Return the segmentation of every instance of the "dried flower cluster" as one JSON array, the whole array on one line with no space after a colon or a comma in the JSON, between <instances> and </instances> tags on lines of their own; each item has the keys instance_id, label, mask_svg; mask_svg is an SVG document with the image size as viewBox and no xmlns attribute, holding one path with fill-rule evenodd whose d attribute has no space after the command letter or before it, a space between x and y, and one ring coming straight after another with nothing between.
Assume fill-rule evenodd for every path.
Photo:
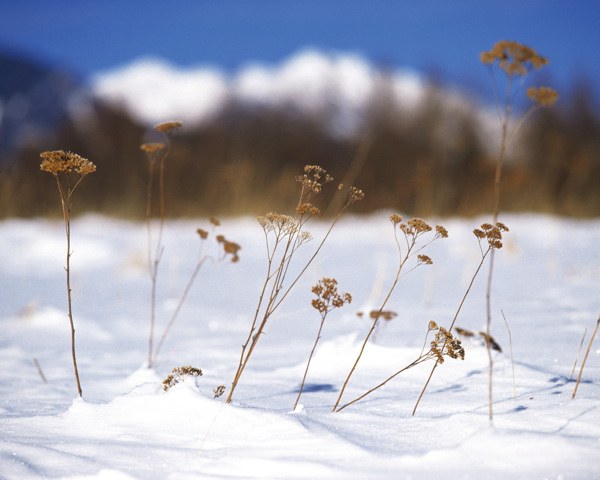
<instances>
[{"instance_id":1,"label":"dried flower cluster","mask_svg":"<svg viewBox=\"0 0 600 480\"><path fill-rule=\"evenodd\" d=\"M500 346L495 340L492 336L482 331L479 331L478 334L483 340L485 343L485 345L497 351L502 352L502 350ZM476 334L469 330L459 327L455 327L455 331L460 335L464 337L470 338L474 338Z\"/></svg>"},{"instance_id":2,"label":"dried flower cluster","mask_svg":"<svg viewBox=\"0 0 600 480\"><path fill-rule=\"evenodd\" d=\"M354 203L354 202L363 200L364 196L364 192L361 190L353 186L351 186L349 190L349 203Z\"/></svg>"},{"instance_id":3,"label":"dried flower cluster","mask_svg":"<svg viewBox=\"0 0 600 480\"><path fill-rule=\"evenodd\" d=\"M257 220L265 232L266 233L273 231L278 238L281 234L285 235L291 234L296 231L297 227L292 217L285 215L271 212L263 216L257 217Z\"/></svg>"},{"instance_id":4,"label":"dried flower cluster","mask_svg":"<svg viewBox=\"0 0 600 480\"><path fill-rule=\"evenodd\" d=\"M223 385L221 385L214 389L213 388L214 398L218 398L223 395L224 391L225 393L226 387Z\"/></svg>"},{"instance_id":5,"label":"dried flower cluster","mask_svg":"<svg viewBox=\"0 0 600 480\"><path fill-rule=\"evenodd\" d=\"M301 215L308 213L311 215L316 215L320 214L320 210L316 207L309 203L303 203L297 207L296 211Z\"/></svg>"},{"instance_id":6,"label":"dried flower cluster","mask_svg":"<svg viewBox=\"0 0 600 480\"><path fill-rule=\"evenodd\" d=\"M435 321L429 321L427 336L431 332L435 332L434 338L430 343L430 350L427 355L436 359L440 364L444 363L444 357L445 355L453 359L459 359L464 360L465 352L459 339L454 338L450 332L443 327L438 326Z\"/></svg>"},{"instance_id":7,"label":"dried flower cluster","mask_svg":"<svg viewBox=\"0 0 600 480\"><path fill-rule=\"evenodd\" d=\"M222 245L225 256L227 255L231 255L231 261L234 263L238 262L239 260L238 252L241 250L241 246L234 242L229 241L222 235L217 235L216 238L217 242Z\"/></svg>"},{"instance_id":8,"label":"dried flower cluster","mask_svg":"<svg viewBox=\"0 0 600 480\"><path fill-rule=\"evenodd\" d=\"M326 173L326 170L319 166L313 165L306 165L304 168L304 174L296 177L296 181L302 185L301 203L304 203L314 194L320 193L324 184L332 181L333 179L330 175Z\"/></svg>"},{"instance_id":9,"label":"dried flower cluster","mask_svg":"<svg viewBox=\"0 0 600 480\"><path fill-rule=\"evenodd\" d=\"M499 65L509 76L518 75L525 75L534 68L537 69L549 63L547 59L539 55L534 49L518 43L514 41L501 41L496 43L490 51L481 53L480 56L482 63L489 64L494 64L497 60Z\"/></svg>"},{"instance_id":10,"label":"dried flower cluster","mask_svg":"<svg viewBox=\"0 0 600 480\"><path fill-rule=\"evenodd\" d=\"M166 147L163 143L147 143L141 145L140 149L145 152L151 169L157 162L165 151Z\"/></svg>"},{"instance_id":11,"label":"dried flower cluster","mask_svg":"<svg viewBox=\"0 0 600 480\"><path fill-rule=\"evenodd\" d=\"M558 92L550 87L541 87L537 88L533 87L529 87L526 92L527 96L532 100L538 104L543 107L548 107L553 106L559 97Z\"/></svg>"},{"instance_id":12,"label":"dried flower cluster","mask_svg":"<svg viewBox=\"0 0 600 480\"><path fill-rule=\"evenodd\" d=\"M292 273L290 266L296 252L300 246L313 239L311 234L303 229L305 224L312 216L320 214L320 210L310 202L311 198L320 193L324 184L332 182L333 178L321 167L314 165L306 165L302 175L297 176L296 180L301 186L299 200L294 217L272 212L257 218L265 234L267 253L267 274L259 297L258 304L247 339L242 346L239 364L226 402L231 402L233 393L250 357L263 333L268 321L316 257L342 214L349 205L363 198L365 193L354 187L350 187L348 200L341 208L321 241L306 263L300 267L298 274ZM324 316L329 308L336 308L351 300L349 293L337 298L337 290L331 290L331 285L324 285L322 291L316 295L325 295L312 303Z\"/></svg>"},{"instance_id":13,"label":"dried flower cluster","mask_svg":"<svg viewBox=\"0 0 600 480\"><path fill-rule=\"evenodd\" d=\"M41 170L51 173L56 176L60 174L64 174L75 173L81 175L82 177L96 171L96 166L90 161L74 153L59 150L57 151L50 151L44 152L40 155L43 160L40 166Z\"/></svg>"},{"instance_id":14,"label":"dried flower cluster","mask_svg":"<svg viewBox=\"0 0 600 480\"><path fill-rule=\"evenodd\" d=\"M297 397L293 408L295 411L302 393L311 361L321 335L324 323L328 313L336 308L340 308L347 303L351 303L353 297L348 293L339 293L337 289L338 281L332 278L324 277L312 288L312 292L317 298L313 299L311 303L313 307L320 313L321 319L320 325L314 345L308 359L307 365Z\"/></svg>"},{"instance_id":15,"label":"dried flower cluster","mask_svg":"<svg viewBox=\"0 0 600 480\"><path fill-rule=\"evenodd\" d=\"M335 279L323 277L312 289L312 293L318 297L311 301L312 307L319 311L322 316L335 308L341 307L347 303L351 303L353 297L348 293L339 293L337 289L338 282Z\"/></svg>"},{"instance_id":16,"label":"dried flower cluster","mask_svg":"<svg viewBox=\"0 0 600 480\"><path fill-rule=\"evenodd\" d=\"M163 386L163 390L167 391L170 388L179 383L184 381L185 377L188 376L197 377L202 376L202 370L194 367L188 366L184 366L180 367L177 367L173 369L171 374L162 382Z\"/></svg>"},{"instance_id":17,"label":"dried flower cluster","mask_svg":"<svg viewBox=\"0 0 600 480\"><path fill-rule=\"evenodd\" d=\"M155 126L154 127L155 130L165 133L165 134L173 131L181 127L182 126L182 122L178 121L167 121L159 124Z\"/></svg>"},{"instance_id":18,"label":"dried flower cluster","mask_svg":"<svg viewBox=\"0 0 600 480\"><path fill-rule=\"evenodd\" d=\"M382 310L384 311L376 310L371 310L369 313L369 318L376 320L380 318L382 318L387 321L389 321L393 319L393 318L397 316L397 313L393 311L389 310ZM357 316L362 317L364 316L363 312L359 312L358 311Z\"/></svg>"},{"instance_id":19,"label":"dried flower cluster","mask_svg":"<svg viewBox=\"0 0 600 480\"><path fill-rule=\"evenodd\" d=\"M481 245L481 241L485 239L488 242L489 248L498 249L502 248L503 245L501 241L502 239L502 231L507 232L510 230L502 223L497 221L496 226L494 226L488 223L485 223L481 225L480 229L475 229L473 232L477 238Z\"/></svg>"}]
</instances>

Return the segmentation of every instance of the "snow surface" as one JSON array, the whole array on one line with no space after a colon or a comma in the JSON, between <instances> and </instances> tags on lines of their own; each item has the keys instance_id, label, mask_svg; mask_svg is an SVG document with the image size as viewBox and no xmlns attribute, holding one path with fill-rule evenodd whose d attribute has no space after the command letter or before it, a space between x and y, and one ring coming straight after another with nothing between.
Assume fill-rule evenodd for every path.
<instances>
[{"instance_id":1,"label":"snow surface","mask_svg":"<svg viewBox=\"0 0 600 480\"><path fill-rule=\"evenodd\" d=\"M438 368L415 416L410 413L430 371L431 363L406 371L382 388L339 413L330 412L369 325L355 313L377 307L386 294L397 266L397 254L387 214L345 218L271 323L253 355L230 404L211 393L220 384L230 385L256 304L266 265L264 235L254 218L222 219L221 233L243 245L239 264L205 264L153 370L146 368L150 284L147 271L145 225L89 215L72 221L72 295L83 400L77 397L70 353L70 332L66 313L64 225L59 221L14 219L0 222L0 325L0 478L129 479L255 478L434 479L587 479L598 478L600 465L600 343L596 337L575 400L570 399L575 385L570 376L584 330L588 329L585 346L600 312L600 222L527 215L502 218L511 230L496 260L493 295L494 320L492 333L504 351L494 353L494 421L489 423L487 402L488 364L486 350L479 341L465 341L466 360L448 360ZM343 400L351 400L415 359L421 349L429 319L448 326L479 260L480 253L471 231L485 219L453 219L441 221L451 236L427 249L434 262L402 279L388 306L399 314L377 332L349 385ZM206 219L167 222L165 233L165 253L159 274L158 333L164 326L195 265L198 248L196 228L208 226ZM310 305L312 284L325 275L337 278L340 290L352 293L353 303L328 315L301 399L302 407L291 413L320 319ZM485 273L479 277L456 325L477 332L485 324ZM202 367L204 374L163 392L161 382L175 366ZM510 325L516 384L514 400L509 337L500 310ZM326 224L315 222L308 228L317 240L325 233ZM305 259L316 246L316 239L298 252ZM48 383L44 383L32 359L36 358Z\"/></svg>"}]
</instances>

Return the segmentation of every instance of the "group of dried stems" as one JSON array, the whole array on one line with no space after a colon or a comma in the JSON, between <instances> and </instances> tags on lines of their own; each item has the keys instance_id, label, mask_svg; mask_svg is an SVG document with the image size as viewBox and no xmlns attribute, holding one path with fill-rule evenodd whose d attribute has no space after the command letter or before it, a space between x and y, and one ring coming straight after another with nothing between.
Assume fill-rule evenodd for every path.
<instances>
[{"instance_id":1,"label":"group of dried stems","mask_svg":"<svg viewBox=\"0 0 600 480\"><path fill-rule=\"evenodd\" d=\"M190 290L202 267L206 261L220 262L228 259L235 264L239 259L238 251L242 248L237 243L229 241L222 235L215 235L215 228L220 226L220 221L212 217L208 220L211 226L209 231L200 228L196 230L200 240L200 250L196 265L181 295L178 303L165 327L157 345L153 348L156 313L156 300L159 265L164 251L163 236L165 217L165 192L164 188L165 162L170 152L173 133L183 125L180 121L168 121L153 127L164 135L166 143L148 143L141 145L141 149L145 152L148 164L148 177L146 211L148 269L151 282L150 317L150 326L148 352L148 365L150 369L155 366L159 352L188 295ZM152 224L154 177L158 167L158 231L153 245L153 228ZM221 247L219 254L215 256L206 251L205 244L212 236Z\"/></svg>"},{"instance_id":2,"label":"group of dried stems","mask_svg":"<svg viewBox=\"0 0 600 480\"><path fill-rule=\"evenodd\" d=\"M512 41L497 42L490 51L481 54L481 61L489 66L501 128L501 139L493 185L494 197L491 222L483 224L473 232L479 245L481 259L448 327L442 327L432 320L428 324L423 347L417 358L354 399L342 404L344 393L364 354L366 347L382 318L389 319L392 312L385 310L400 280L415 269L433 263L431 258L422 252L428 245L449 235L446 229L438 225L433 228L421 219L414 218L405 222L399 214L390 215L398 256L398 267L390 287L378 310L371 312L372 323L364 338L359 353L342 385L332 411L339 412L385 385L404 371L428 361L433 361L433 366L414 407L414 415L435 371L445 358L464 359L465 351L459 339L454 337L451 332L468 295L485 262L489 261L486 295L486 333L482 332L489 356L489 416L492 420L492 385L493 363L490 329L492 317L491 297L495 252L502 248L502 235L509 229L499 221L502 167L509 144L525 121L537 108L553 106L559 95L549 87L529 87L525 93L534 103L513 122L512 115L516 97L530 72L549 62L530 48ZM347 208L364 197L364 193L356 187L350 187L327 231L307 260L298 264L296 252L311 240L312 236L305 228L306 223L321 212L312 202L325 185L333 181L323 168L308 164L297 180L300 186L299 202L292 217L272 212L257 218L265 236L267 269L248 334L242 346L239 360L226 401L230 402L250 359L273 316L316 258L333 229ZM158 271L164 250L165 197L164 190L165 161L170 152L173 132L181 126L181 122L166 122L155 127L166 139L165 143L149 143L141 146L148 160L148 182L146 214L148 268L151 282L150 325L148 352L148 366L153 367L163 344L203 264L208 260L237 262L240 246L213 232L221 223L212 217L210 230L197 229L201 244L198 262L156 346L154 346ZM72 337L72 355L78 393L82 394L76 362L74 326L71 304L70 273L70 216L74 195L84 177L96 169L95 164L72 153L55 151L42 153L41 169L53 174L56 178L61 199L67 239L66 271L67 275L68 308ZM309 368L324 326L325 319L330 312L352 302L352 295L337 291L338 281L324 276L311 290L317 297L311 301L321 318L316 340L311 350L294 408L296 409L303 391ZM163 382L165 391L188 375L201 376L203 371L190 367L179 367ZM214 256L204 251L204 243L212 236L221 247L220 255ZM153 197L158 175L158 226L153 224ZM501 98L496 71L505 74L505 93ZM215 397L221 396L226 388L222 385L214 389ZM340 183L337 190L341 193L344 188Z\"/></svg>"}]
</instances>

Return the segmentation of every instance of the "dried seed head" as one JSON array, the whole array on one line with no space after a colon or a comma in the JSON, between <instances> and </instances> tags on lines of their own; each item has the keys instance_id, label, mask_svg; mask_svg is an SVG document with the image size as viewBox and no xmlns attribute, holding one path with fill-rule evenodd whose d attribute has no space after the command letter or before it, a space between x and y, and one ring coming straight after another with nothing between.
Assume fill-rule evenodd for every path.
<instances>
[{"instance_id":1,"label":"dried seed head","mask_svg":"<svg viewBox=\"0 0 600 480\"><path fill-rule=\"evenodd\" d=\"M393 319L393 318L397 316L397 313L393 311L389 310L385 311L375 310L373 310L369 312L369 317L372 319L377 320L378 318L382 318L387 321L389 321Z\"/></svg>"},{"instance_id":2,"label":"dried seed head","mask_svg":"<svg viewBox=\"0 0 600 480\"><path fill-rule=\"evenodd\" d=\"M44 152L40 155L43 160L40 166L41 170L46 171L55 175L72 173L76 173L82 176L92 173L96 170L96 166L88 160L76 154L60 150L58 151L52 151Z\"/></svg>"},{"instance_id":3,"label":"dried seed head","mask_svg":"<svg viewBox=\"0 0 600 480\"><path fill-rule=\"evenodd\" d=\"M147 143L142 145L141 144L140 149L144 151L148 154L153 154L157 152L159 152L165 149L166 148L164 144L160 143Z\"/></svg>"},{"instance_id":4,"label":"dried seed head","mask_svg":"<svg viewBox=\"0 0 600 480\"><path fill-rule=\"evenodd\" d=\"M316 215L320 214L320 210L316 207L313 205L309 203L303 203L297 207L297 212L301 215L308 213L311 215Z\"/></svg>"},{"instance_id":5,"label":"dried seed head","mask_svg":"<svg viewBox=\"0 0 600 480\"><path fill-rule=\"evenodd\" d=\"M559 96L556 90L549 87L541 87L537 88L533 87L529 87L526 92L526 93L529 98L543 107L549 107L553 105L558 100Z\"/></svg>"},{"instance_id":6,"label":"dried seed head","mask_svg":"<svg viewBox=\"0 0 600 480\"><path fill-rule=\"evenodd\" d=\"M241 246L237 243L225 240L223 243L223 248L226 253L230 254L235 255L241 250Z\"/></svg>"},{"instance_id":7,"label":"dried seed head","mask_svg":"<svg viewBox=\"0 0 600 480\"><path fill-rule=\"evenodd\" d=\"M420 265L429 265L433 263L430 257L426 255L420 254L419 253L417 264Z\"/></svg>"},{"instance_id":8,"label":"dried seed head","mask_svg":"<svg viewBox=\"0 0 600 480\"><path fill-rule=\"evenodd\" d=\"M508 76L519 75L525 75L534 68L537 69L548 63L547 59L539 55L535 50L531 48L513 41L500 41L493 46L492 50L480 54L481 62L492 65L497 61L500 68L503 69Z\"/></svg>"},{"instance_id":9,"label":"dried seed head","mask_svg":"<svg viewBox=\"0 0 600 480\"><path fill-rule=\"evenodd\" d=\"M210 223L215 226L220 226L221 224L219 220L213 217L210 217L209 220Z\"/></svg>"},{"instance_id":10,"label":"dried seed head","mask_svg":"<svg viewBox=\"0 0 600 480\"><path fill-rule=\"evenodd\" d=\"M352 299L351 295L348 293L339 293L337 289L337 280L330 278L324 277L310 290L318 297L311 301L311 305L317 310L318 310L322 317L324 319L328 312L336 308L340 308L347 303L351 303Z\"/></svg>"},{"instance_id":11,"label":"dried seed head","mask_svg":"<svg viewBox=\"0 0 600 480\"><path fill-rule=\"evenodd\" d=\"M198 227L197 232L201 238L203 240L208 238L208 232Z\"/></svg>"},{"instance_id":12,"label":"dried seed head","mask_svg":"<svg viewBox=\"0 0 600 480\"><path fill-rule=\"evenodd\" d=\"M349 203L353 203L357 201L361 201L364 197L364 192L361 190L353 186L351 186L349 190Z\"/></svg>"},{"instance_id":13,"label":"dried seed head","mask_svg":"<svg viewBox=\"0 0 600 480\"><path fill-rule=\"evenodd\" d=\"M389 217L391 222L395 225L401 222L403 218L403 217L397 214L394 214Z\"/></svg>"},{"instance_id":14,"label":"dried seed head","mask_svg":"<svg viewBox=\"0 0 600 480\"><path fill-rule=\"evenodd\" d=\"M448 233L446 229L442 226L436 225L435 230L436 228L436 237L439 238L448 238Z\"/></svg>"},{"instance_id":15,"label":"dried seed head","mask_svg":"<svg viewBox=\"0 0 600 480\"><path fill-rule=\"evenodd\" d=\"M161 132L166 133L173 131L181 127L182 126L182 122L178 121L167 121L154 126L154 129Z\"/></svg>"}]
</instances>

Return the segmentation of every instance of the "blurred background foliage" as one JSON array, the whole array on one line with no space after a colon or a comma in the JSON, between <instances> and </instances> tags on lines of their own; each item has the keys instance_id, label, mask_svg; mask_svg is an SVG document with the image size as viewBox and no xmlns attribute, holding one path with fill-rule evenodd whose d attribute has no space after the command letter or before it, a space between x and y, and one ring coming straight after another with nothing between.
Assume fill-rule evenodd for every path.
<instances>
[{"instance_id":1,"label":"blurred background foliage","mask_svg":"<svg viewBox=\"0 0 600 480\"><path fill-rule=\"evenodd\" d=\"M492 204L492 186L500 131L485 128L473 108L449 107L442 87L431 86L419 109L404 109L388 99L384 88L371 100L361 133L349 137L330 134L327 115L309 117L283 105L277 108L250 107L231 101L210 121L198 126L185 126L174 134L172 153L167 157L165 180L168 217L261 215L272 210L287 214L295 208L298 190L294 179L306 164L322 165L335 179L318 202L322 212L333 211L339 199L334 198L337 182L362 188L366 197L353 210L364 214L385 208L413 216L471 216L490 212ZM139 145L160 139L152 129L137 123L126 111L95 100L87 117L68 116L57 121L53 134L33 139L8 152L0 150L0 217L59 216L61 212L55 182L48 174L40 171L40 153L49 150L69 150L93 161L98 171L85 179L74 208L74 215L93 212L134 219L144 218L148 176L147 160ZM569 92L563 92L556 107L537 111L520 131L510 150L503 174L501 212L536 212L579 217L600 216L600 118L593 92L582 82Z\"/></svg>"}]
</instances>

